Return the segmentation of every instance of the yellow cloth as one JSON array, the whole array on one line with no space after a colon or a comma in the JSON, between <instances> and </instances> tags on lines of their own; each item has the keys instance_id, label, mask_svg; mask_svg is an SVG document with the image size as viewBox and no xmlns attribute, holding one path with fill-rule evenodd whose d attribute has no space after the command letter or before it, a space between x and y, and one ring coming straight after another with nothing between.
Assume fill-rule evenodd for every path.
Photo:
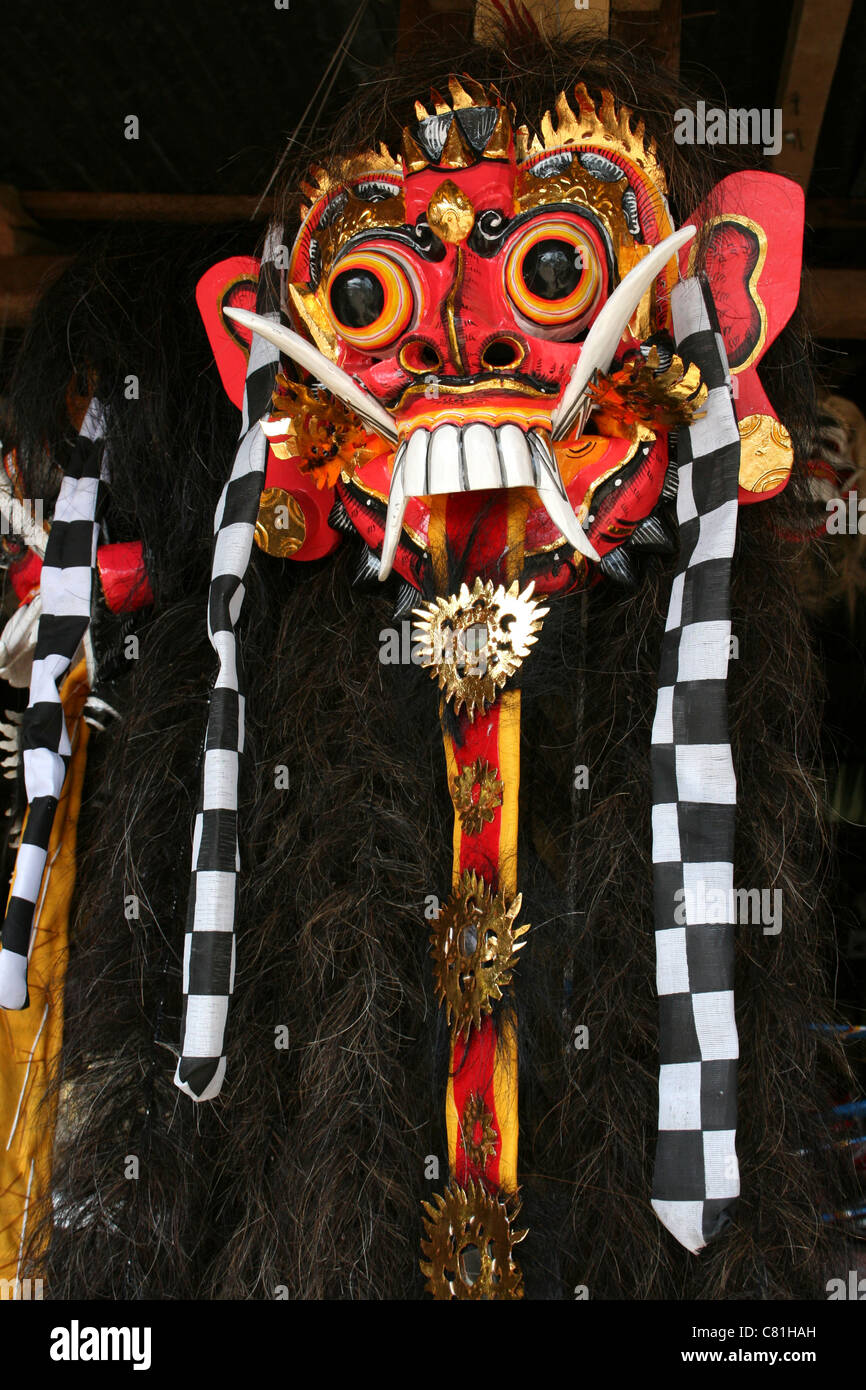
<instances>
[{"instance_id":1,"label":"yellow cloth","mask_svg":"<svg viewBox=\"0 0 866 1390\"><path fill-rule=\"evenodd\" d=\"M37 928L28 968L29 1008L21 1011L0 1010L0 1279L10 1281L20 1277L19 1265L28 1220L36 1217L43 1202L50 1202L52 1159L56 1103L45 1099L62 1049L63 997L68 948L68 917L75 876L76 834L89 730L81 715L88 692L85 661L81 660L62 683L61 695L72 752L53 827L37 911ZM21 1297L4 1284L0 1287L7 1296Z\"/></svg>"}]
</instances>

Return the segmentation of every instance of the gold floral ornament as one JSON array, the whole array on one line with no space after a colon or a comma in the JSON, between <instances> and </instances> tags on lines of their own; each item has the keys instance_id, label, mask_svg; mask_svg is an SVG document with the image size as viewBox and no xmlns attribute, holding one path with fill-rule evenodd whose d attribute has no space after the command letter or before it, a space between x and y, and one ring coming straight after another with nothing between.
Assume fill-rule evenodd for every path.
<instances>
[{"instance_id":1,"label":"gold floral ornament","mask_svg":"<svg viewBox=\"0 0 866 1390\"><path fill-rule=\"evenodd\" d=\"M493 821L496 811L502 804L503 782L498 779L496 772L487 761L479 757L474 764L467 765L455 778L452 785L454 806L459 816L463 832L468 835L476 835L480 833L484 825Z\"/></svg>"},{"instance_id":2,"label":"gold floral ornament","mask_svg":"<svg viewBox=\"0 0 866 1390\"><path fill-rule=\"evenodd\" d=\"M375 434L370 432L357 415L344 403L327 393L318 396L306 387L291 381L281 372L277 377L271 413L263 426L276 456L283 459L298 458L301 471L314 477L318 489L333 487L342 473L350 477L376 454L387 451L389 446Z\"/></svg>"},{"instance_id":3,"label":"gold floral ornament","mask_svg":"<svg viewBox=\"0 0 866 1390\"><path fill-rule=\"evenodd\" d=\"M436 990L439 1001L445 1005L448 1025L454 1024L457 1035L468 1034L471 1027L480 1027L483 1017L491 1013L494 1002L502 998L503 990L511 981L529 924L515 928L514 923L523 902L519 893L509 902L503 892L494 893L486 883L470 869L463 874L453 895L433 925L431 939Z\"/></svg>"},{"instance_id":4,"label":"gold floral ornament","mask_svg":"<svg viewBox=\"0 0 866 1390\"><path fill-rule=\"evenodd\" d=\"M696 363L686 367L678 355L672 354L668 366L662 369L658 349L653 345L647 355L638 354L620 370L599 379L589 390L594 402L595 419L602 432L629 438L635 426L641 425L654 430L671 430L691 423L702 411L708 392Z\"/></svg>"},{"instance_id":5,"label":"gold floral ornament","mask_svg":"<svg viewBox=\"0 0 866 1390\"><path fill-rule=\"evenodd\" d=\"M468 1162L479 1171L483 1170L489 1158L493 1156L496 1149L497 1133L493 1121L493 1116L486 1106L480 1093L474 1092L467 1099L461 1119L461 1125L463 1148Z\"/></svg>"},{"instance_id":6,"label":"gold floral ornament","mask_svg":"<svg viewBox=\"0 0 866 1390\"><path fill-rule=\"evenodd\" d=\"M519 1214L520 1204L515 1198L509 1205L470 1180L464 1188L452 1179L444 1194L435 1194L432 1202L423 1201L425 1237L421 1243L423 1257L420 1267L427 1280L427 1291L436 1301L518 1299L523 1297L522 1274L513 1259L514 1248L527 1234L526 1230L516 1231L513 1224Z\"/></svg>"},{"instance_id":7,"label":"gold floral ornament","mask_svg":"<svg viewBox=\"0 0 866 1390\"><path fill-rule=\"evenodd\" d=\"M415 609L414 634L422 667L429 667L448 700L453 699L456 714L465 706L470 720L478 709L483 713L496 697L497 693L518 670L534 644L548 610L541 607L533 597L534 582L520 592L516 579L507 592L501 583L495 590L491 580L484 583L477 577L471 590L463 583L458 594L428 602L423 608Z\"/></svg>"}]
</instances>

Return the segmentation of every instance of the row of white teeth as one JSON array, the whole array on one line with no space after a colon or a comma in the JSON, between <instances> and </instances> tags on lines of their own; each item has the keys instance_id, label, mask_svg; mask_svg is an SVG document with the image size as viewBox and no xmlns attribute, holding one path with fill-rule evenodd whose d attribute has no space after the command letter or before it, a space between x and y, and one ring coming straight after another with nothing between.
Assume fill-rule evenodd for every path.
<instances>
[{"instance_id":1,"label":"row of white teeth","mask_svg":"<svg viewBox=\"0 0 866 1390\"><path fill-rule=\"evenodd\" d=\"M474 422L466 425L443 424L431 430L417 428L398 451L397 462L402 454L404 487L407 496L413 497L460 491L474 491L512 487L543 486L542 479L557 486L557 474L548 448L535 430L525 433L516 424L508 423L495 428Z\"/></svg>"},{"instance_id":2,"label":"row of white teeth","mask_svg":"<svg viewBox=\"0 0 866 1390\"><path fill-rule=\"evenodd\" d=\"M574 548L594 561L599 558L572 510L557 463L547 439L536 429L525 432L512 422L495 427L475 422L465 425L443 424L431 430L419 427L398 448L393 468L379 576L383 581L390 574L399 541L407 500L441 494L527 487L535 488L552 522Z\"/></svg>"}]
</instances>

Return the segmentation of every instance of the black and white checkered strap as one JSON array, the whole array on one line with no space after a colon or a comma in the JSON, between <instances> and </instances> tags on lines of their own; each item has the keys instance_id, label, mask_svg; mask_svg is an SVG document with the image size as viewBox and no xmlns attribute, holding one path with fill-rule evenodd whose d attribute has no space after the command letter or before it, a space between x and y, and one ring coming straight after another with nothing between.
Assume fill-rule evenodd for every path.
<instances>
[{"instance_id":1,"label":"black and white checkered strap","mask_svg":"<svg viewBox=\"0 0 866 1390\"><path fill-rule=\"evenodd\" d=\"M224 1042L229 1000L234 988L236 903L240 868L237 823L239 764L244 745L244 700L240 654L236 630L245 592L244 579L250 559L268 452L268 440L258 423L269 411L279 359L278 349L254 334L247 368L240 439L230 476L216 507L208 618L209 637L218 657L218 670L210 701L198 811L194 823L192 874L183 963L183 1014L181 1052L175 1075L175 1084L195 1101L211 1100L219 1093L225 1074ZM257 313L280 322L280 276L276 261L282 241L282 227L270 228L261 264L257 296Z\"/></svg>"},{"instance_id":2,"label":"black and white checkered strap","mask_svg":"<svg viewBox=\"0 0 866 1390\"><path fill-rule=\"evenodd\" d=\"M726 683L730 646L730 575L736 535L739 441L727 361L708 285L700 278L681 281L671 295L676 349L686 363L696 362L709 389L704 415L677 435L678 515L681 549L666 621L652 740L654 898L660 1029L659 1117L652 1204L661 1221L684 1247L695 1253L726 1226L740 1186L735 1143L738 1040L734 1014L733 856L736 786L728 729Z\"/></svg>"},{"instance_id":3,"label":"black and white checkered strap","mask_svg":"<svg viewBox=\"0 0 866 1390\"><path fill-rule=\"evenodd\" d=\"M22 721L21 743L28 808L3 929L0 956L0 1007L18 1010L28 1006L27 961L53 823L71 751L59 689L89 629L98 536L98 508L107 473L104 444L104 413L95 398L88 407L69 467L65 470L44 555L40 584L41 610L31 675L29 704Z\"/></svg>"}]
</instances>

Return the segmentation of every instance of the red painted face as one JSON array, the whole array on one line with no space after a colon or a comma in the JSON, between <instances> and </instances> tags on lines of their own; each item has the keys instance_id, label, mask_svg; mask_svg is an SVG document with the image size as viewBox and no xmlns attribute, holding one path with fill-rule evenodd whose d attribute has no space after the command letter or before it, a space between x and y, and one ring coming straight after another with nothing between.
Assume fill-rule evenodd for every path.
<instances>
[{"instance_id":1,"label":"red painted face","mask_svg":"<svg viewBox=\"0 0 866 1390\"><path fill-rule=\"evenodd\" d=\"M383 233L372 235L335 262L328 305L336 333L343 339L342 366L356 374L397 417L402 428L434 409L444 415L471 402L507 419L520 419L523 412L548 426L552 409L581 352L580 342L610 291L613 255L595 218L577 208L513 213L513 167L497 164L443 177L440 171L410 176L406 183L407 215L426 220L429 206L463 192L475 215L469 233L457 244L435 239L433 256L409 250ZM364 347L348 321L355 304L346 291L356 284L359 310L365 293L387 304ZM400 282L395 294L390 278Z\"/></svg>"},{"instance_id":2,"label":"red painted face","mask_svg":"<svg viewBox=\"0 0 866 1390\"><path fill-rule=\"evenodd\" d=\"M708 389L672 350L669 297L678 278L691 276L695 227L706 228L704 262L734 383L733 396L742 439L739 500L743 504L775 496L786 485L793 464L793 447L761 385L756 366L793 311L799 294L803 193L780 177L746 170L724 179L675 235L667 208L664 175L642 125L606 91L596 105L581 83L540 119L536 135L513 125L498 93L449 79L451 104L436 95L434 116L416 106L417 121L404 132L402 160L381 147L314 172L286 287L298 334L239 313L238 298L254 295L258 262L232 259L202 277L197 296L230 395L241 405L246 364L244 330L264 334L320 383L309 386L279 378L272 414L263 426L272 444L265 485L291 499L298 512L293 559L318 559L339 544L339 532L354 528L371 548L361 572L386 577L392 566L417 589L429 588L431 516L439 523L459 514L461 527L484 539L491 511L525 515L521 572L546 594L576 588L601 571L630 584L636 551L674 547L659 508L675 494L675 470L668 462L668 433L695 418ZM502 491L519 492L520 507L502 508Z\"/></svg>"},{"instance_id":3,"label":"red painted face","mask_svg":"<svg viewBox=\"0 0 866 1390\"><path fill-rule=\"evenodd\" d=\"M500 488L526 488L529 504L525 541L527 573L547 593L584 583L591 572L586 555L604 556L623 544L659 502L668 462L667 437L633 416L589 416L555 439L554 414L583 350L587 334L627 268L641 260L639 202L624 162L591 152L582 163L576 150L544 151L518 163L511 134L497 157L477 152L446 164L454 126L474 113L502 120L502 108L479 107L424 119L414 130L427 144L419 167L357 175L313 209L298 239L292 265L296 307L340 365L393 415L399 442L396 452L384 449L337 486L350 517L373 550L382 548L387 503L397 485L406 492L402 526L394 566L416 585L424 560L432 497L461 492L476 494L479 507ZM625 329L616 359L639 356L640 339ZM435 150L438 133L451 124L445 147Z\"/></svg>"}]
</instances>

